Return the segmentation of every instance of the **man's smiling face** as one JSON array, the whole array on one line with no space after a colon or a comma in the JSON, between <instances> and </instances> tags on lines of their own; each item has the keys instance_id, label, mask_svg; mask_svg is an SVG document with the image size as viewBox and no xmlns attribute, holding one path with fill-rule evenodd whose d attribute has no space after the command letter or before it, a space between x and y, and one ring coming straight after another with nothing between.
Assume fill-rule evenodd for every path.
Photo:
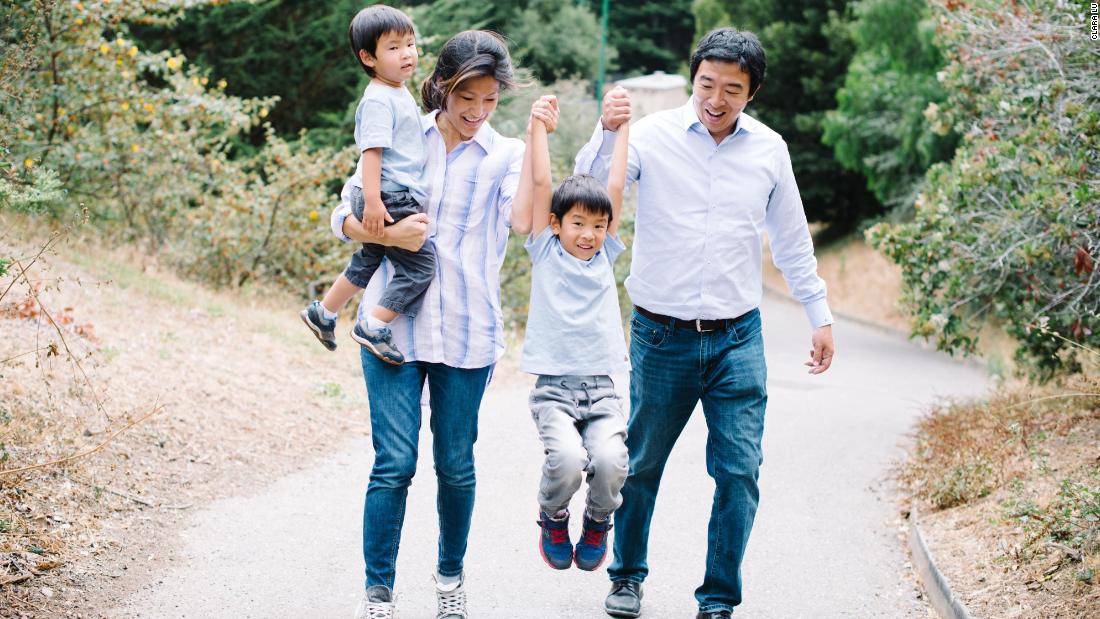
<instances>
[{"instance_id":1,"label":"man's smiling face","mask_svg":"<svg viewBox=\"0 0 1100 619\"><path fill-rule=\"evenodd\" d=\"M739 114L753 98L750 92L750 76L737 63L709 60L703 60L699 66L694 79L692 100L697 116L703 125L718 142L726 137L732 130Z\"/></svg>"}]
</instances>

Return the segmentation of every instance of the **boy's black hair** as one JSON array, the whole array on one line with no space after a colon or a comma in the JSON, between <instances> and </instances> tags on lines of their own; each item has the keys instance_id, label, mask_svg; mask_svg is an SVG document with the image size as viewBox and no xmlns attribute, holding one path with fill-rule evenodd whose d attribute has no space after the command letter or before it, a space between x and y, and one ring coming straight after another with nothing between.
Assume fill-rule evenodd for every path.
<instances>
[{"instance_id":1,"label":"boy's black hair","mask_svg":"<svg viewBox=\"0 0 1100 619\"><path fill-rule=\"evenodd\" d=\"M750 76L749 95L754 96L764 81L766 68L766 58L764 50L758 38L752 33L727 27L713 30L704 36L699 42L690 59L690 80L693 82L701 62L707 60L736 63Z\"/></svg>"},{"instance_id":2,"label":"boy's black hair","mask_svg":"<svg viewBox=\"0 0 1100 619\"><path fill-rule=\"evenodd\" d=\"M613 216L611 201L604 186L593 176L586 174L577 174L565 178L553 193L550 211L560 223L572 207L578 206L583 210L596 215L607 215L609 224Z\"/></svg>"},{"instance_id":3,"label":"boy's black hair","mask_svg":"<svg viewBox=\"0 0 1100 619\"><path fill-rule=\"evenodd\" d=\"M376 56L378 40L386 33L393 32L400 34L415 34L415 28L411 19L403 12L397 9L386 5L376 4L367 7L358 12L353 18L349 27L349 40L354 55L367 74L374 78L375 72L360 59L360 50L365 50L372 56Z\"/></svg>"}]
</instances>

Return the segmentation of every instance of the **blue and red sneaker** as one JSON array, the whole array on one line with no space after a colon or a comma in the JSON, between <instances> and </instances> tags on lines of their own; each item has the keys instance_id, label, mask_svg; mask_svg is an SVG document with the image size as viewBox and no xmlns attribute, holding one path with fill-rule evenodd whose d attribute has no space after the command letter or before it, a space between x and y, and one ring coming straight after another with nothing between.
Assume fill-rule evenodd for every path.
<instances>
[{"instance_id":1,"label":"blue and red sneaker","mask_svg":"<svg viewBox=\"0 0 1100 619\"><path fill-rule=\"evenodd\" d=\"M574 557L577 568L588 571L595 571L603 563L607 550L607 534L612 528L611 518L609 517L601 521L592 519L586 511L584 516L582 536L576 545Z\"/></svg>"},{"instance_id":2,"label":"blue and red sneaker","mask_svg":"<svg viewBox=\"0 0 1100 619\"><path fill-rule=\"evenodd\" d=\"M569 568L573 561L573 546L569 538L569 515L567 510L561 519L555 519L540 510L538 525L542 528L539 547L541 556L550 567L560 570Z\"/></svg>"}]
</instances>

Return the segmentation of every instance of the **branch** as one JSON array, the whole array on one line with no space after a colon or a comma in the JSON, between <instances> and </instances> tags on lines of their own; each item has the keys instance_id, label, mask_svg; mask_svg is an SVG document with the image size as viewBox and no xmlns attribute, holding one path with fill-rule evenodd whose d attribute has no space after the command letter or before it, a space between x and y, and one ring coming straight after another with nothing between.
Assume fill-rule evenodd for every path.
<instances>
[{"instance_id":1,"label":"branch","mask_svg":"<svg viewBox=\"0 0 1100 619\"><path fill-rule=\"evenodd\" d=\"M92 454L98 451L107 445L116 437L149 418L163 409L164 405L156 405L151 411L140 418L132 422L108 436L104 441L92 448L60 459L44 463L13 469L0 470L0 476L19 473L37 469L66 463Z\"/></svg>"}]
</instances>

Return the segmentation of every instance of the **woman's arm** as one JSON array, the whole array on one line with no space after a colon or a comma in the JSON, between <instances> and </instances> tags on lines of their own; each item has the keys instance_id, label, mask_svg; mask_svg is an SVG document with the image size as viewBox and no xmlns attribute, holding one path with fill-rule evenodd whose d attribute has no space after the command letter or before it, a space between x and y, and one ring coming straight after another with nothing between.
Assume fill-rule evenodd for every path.
<instances>
[{"instance_id":1,"label":"woman's arm","mask_svg":"<svg viewBox=\"0 0 1100 619\"><path fill-rule=\"evenodd\" d=\"M626 179L628 156L629 122L625 121L620 124L617 131L609 174L607 189L612 207L612 215L608 230L608 234L615 234L619 225L622 202Z\"/></svg>"},{"instance_id":2,"label":"woman's arm","mask_svg":"<svg viewBox=\"0 0 1100 619\"><path fill-rule=\"evenodd\" d=\"M555 95L545 95L533 102L526 135L526 145L520 178L512 208L512 228L523 235L532 232L537 205L535 200L539 199L534 172L536 149L533 145L533 131L536 126L541 125L542 140L546 145L547 174L549 171L548 145L546 135L555 131L558 117L557 101ZM536 236L545 225L535 231ZM547 178L546 183L551 183Z\"/></svg>"},{"instance_id":3,"label":"woman's arm","mask_svg":"<svg viewBox=\"0 0 1100 619\"><path fill-rule=\"evenodd\" d=\"M427 238L428 224L427 214L419 213L401 220L390 226L385 227L382 236L374 236L367 232L362 223L352 215L348 215L344 220L341 229L344 235L355 241L395 247L415 252L422 247Z\"/></svg>"},{"instance_id":4,"label":"woman's arm","mask_svg":"<svg viewBox=\"0 0 1100 619\"><path fill-rule=\"evenodd\" d=\"M510 219L512 230L518 234L525 235L530 233L532 220L532 191L531 168L531 150L530 146L532 126L536 121L529 119L526 132L526 143L520 175L520 180L513 199Z\"/></svg>"}]
</instances>

